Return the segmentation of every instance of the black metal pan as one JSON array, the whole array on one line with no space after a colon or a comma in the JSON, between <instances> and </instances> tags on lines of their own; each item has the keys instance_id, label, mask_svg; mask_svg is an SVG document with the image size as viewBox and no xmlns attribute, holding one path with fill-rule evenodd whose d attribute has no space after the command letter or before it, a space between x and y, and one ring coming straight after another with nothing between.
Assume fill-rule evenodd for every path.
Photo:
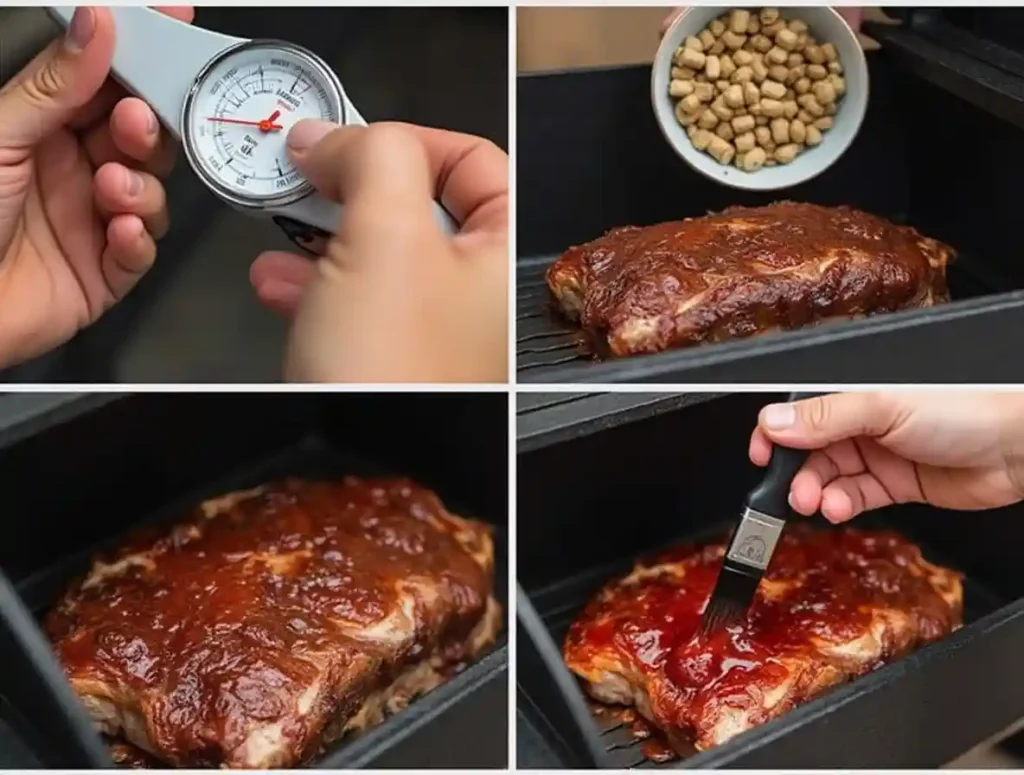
<instances>
[{"instance_id":1,"label":"black metal pan","mask_svg":"<svg viewBox=\"0 0 1024 775\"><path fill-rule=\"evenodd\" d=\"M665 395L661 405L651 395L617 397L632 405L632 417L602 426L588 397L558 404L562 412L547 423L526 421L527 414L548 410L553 396L531 397L538 409L520 408L519 427L530 429L530 449L518 455L518 577L536 624L519 630L518 692L525 697L519 738L535 742L524 754L535 767L650 767L632 736L605 716L587 717L579 711L583 700L577 684L553 681L551 675L569 676L559 656L565 629L600 585L630 568L635 558L659 546L707 537L725 528L721 520L756 480L757 470L746 461L747 442L759 408L779 396L740 393L698 402L693 395ZM661 766L693 768L927 768L941 766L1024 716L1024 685L1012 679L1024 637L1024 578L1018 573L1017 547L1024 538L1024 506L976 514L961 514L908 505L858 519L858 526L895 528L919 545L930 559L965 573L965 624L960 630L939 642L836 689L714 749ZM677 405L667 411L643 411L643 406L663 408L673 400ZM567 425L578 431L567 437Z\"/></svg>"},{"instance_id":2,"label":"black metal pan","mask_svg":"<svg viewBox=\"0 0 1024 775\"><path fill-rule=\"evenodd\" d=\"M837 164L813 181L783 192L743 192L715 185L688 168L661 137L650 105L648 65L519 75L517 86L517 380L530 383L879 383L1024 382L1024 365L1015 357L1016 339L1005 335L1024 323L1024 272L1014 259L1024 247L1014 204L1024 165L997 150L1024 140L1024 74L995 66L1004 59L970 33L950 34L951 25L934 22L935 10L911 26L871 29L883 43L883 50L869 54L871 97L865 122L855 142ZM645 225L699 215L734 205L759 205L780 199L853 206L909 225L956 248L960 257L948 268L952 304L731 342L626 358L594 359L580 343L578 328L553 310L544 275L559 253L621 225ZM993 138L955 155L945 152L964 136Z\"/></svg>"},{"instance_id":3,"label":"black metal pan","mask_svg":"<svg viewBox=\"0 0 1024 775\"><path fill-rule=\"evenodd\" d=\"M10 667L0 675L0 761L17 768L111 766L74 699L36 622L50 607L67 583L87 568L92 555L143 525L167 522L206 497L288 475L316 478L402 473L433 487L454 511L486 520L495 525L496 560L495 593L507 611L506 410L505 396L329 395L320 396L182 394L69 398L46 396L26 402L22 396L0 398L0 482L36 525L7 526L24 544L5 542L0 564L13 579L0 576L0 651ZM460 674L378 726L339 741L310 763L316 768L507 767L507 640L503 632L493 648ZM431 436L436 450L454 450L446 463L426 459L427 448L415 443L386 451L404 435ZM67 474L63 488L47 484L47 476L56 471L71 471L76 458L85 475ZM395 423L368 443L366 431L380 423ZM36 545L49 533L49 547ZM463 472L470 483L458 485Z\"/></svg>"}]
</instances>

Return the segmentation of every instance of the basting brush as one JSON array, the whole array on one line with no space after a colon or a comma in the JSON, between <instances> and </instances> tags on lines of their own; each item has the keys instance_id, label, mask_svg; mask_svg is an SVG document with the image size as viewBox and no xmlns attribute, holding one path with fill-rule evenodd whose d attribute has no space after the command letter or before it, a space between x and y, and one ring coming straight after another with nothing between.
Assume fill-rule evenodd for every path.
<instances>
[{"instance_id":1,"label":"basting brush","mask_svg":"<svg viewBox=\"0 0 1024 775\"><path fill-rule=\"evenodd\" d=\"M811 450L798 450L773 444L771 457L763 479L746 497L739 523L733 532L713 591L704 612L701 627L702 633L707 634L740 621L749 609L781 535L789 512L788 496L793 479L809 456ZM788 402L799 401L822 394L814 393L790 393Z\"/></svg>"}]
</instances>

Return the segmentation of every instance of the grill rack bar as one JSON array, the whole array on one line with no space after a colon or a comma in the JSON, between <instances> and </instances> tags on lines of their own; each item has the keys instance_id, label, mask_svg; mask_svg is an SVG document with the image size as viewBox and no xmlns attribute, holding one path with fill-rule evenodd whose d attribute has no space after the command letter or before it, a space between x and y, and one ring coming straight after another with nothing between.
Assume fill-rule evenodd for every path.
<instances>
[{"instance_id":1,"label":"grill rack bar","mask_svg":"<svg viewBox=\"0 0 1024 775\"><path fill-rule=\"evenodd\" d=\"M624 721L617 721L608 726L601 726L602 717L595 714L594 719L599 726L601 739L613 768L626 769L649 768L654 764L645 757L642 751L643 739L634 736L630 728L630 722Z\"/></svg>"},{"instance_id":2,"label":"grill rack bar","mask_svg":"<svg viewBox=\"0 0 1024 775\"><path fill-rule=\"evenodd\" d=\"M516 347L516 372L531 371L576 362L586 364L590 359L580 346L579 329L560 319L550 304L550 298L545 276L548 265L555 259L552 256L521 263L517 268Z\"/></svg>"},{"instance_id":3,"label":"grill rack bar","mask_svg":"<svg viewBox=\"0 0 1024 775\"><path fill-rule=\"evenodd\" d=\"M642 751L643 739L634 736L631 730L631 722L620 719L617 715L597 712L598 705L590 703L592 721L598 731L600 742L606 752L608 768L617 769L647 769L671 766L673 762L660 764L647 759ZM541 615L556 643L560 644L580 606L578 604L569 608L546 612L541 607ZM572 586L576 578L556 585L557 587ZM585 593L580 599L586 600L589 596Z\"/></svg>"}]
</instances>

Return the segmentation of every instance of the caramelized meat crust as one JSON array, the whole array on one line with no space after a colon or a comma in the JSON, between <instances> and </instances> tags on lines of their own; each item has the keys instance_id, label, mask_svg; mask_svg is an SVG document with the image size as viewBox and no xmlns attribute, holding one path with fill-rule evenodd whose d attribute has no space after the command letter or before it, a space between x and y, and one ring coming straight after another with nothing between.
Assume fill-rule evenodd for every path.
<instances>
[{"instance_id":1,"label":"caramelized meat crust","mask_svg":"<svg viewBox=\"0 0 1024 775\"><path fill-rule=\"evenodd\" d=\"M914 230L850 208L783 202L757 208L733 207L719 214L644 227L620 227L589 243L569 249L548 269L547 282L563 311L618 357L746 337L778 329L792 329L833 319L853 318L907 308L928 307L948 300L945 271L955 252L944 244L921 236Z\"/></svg>"},{"instance_id":2,"label":"caramelized meat crust","mask_svg":"<svg viewBox=\"0 0 1024 775\"><path fill-rule=\"evenodd\" d=\"M745 621L706 637L699 633L699 623L724 557L725 543L682 547L640 564L627 576L605 586L571 626L562 649L565 661L597 701L635 706L639 713L664 732L677 750L705 750L817 696L833 686L861 675L957 629L962 621L963 591L959 574L926 562L918 548L894 533L811 529L797 525L787 527Z\"/></svg>"},{"instance_id":3,"label":"caramelized meat crust","mask_svg":"<svg viewBox=\"0 0 1024 775\"><path fill-rule=\"evenodd\" d=\"M438 684L493 642L500 625L500 608L492 595L494 550L488 526L451 515L433 493L407 480L346 480L342 482L286 481L208 501L167 533L141 535L108 558L95 561L88 575L72 585L45 624L71 685L99 729L173 766L294 767L345 732L372 725Z\"/></svg>"}]
</instances>

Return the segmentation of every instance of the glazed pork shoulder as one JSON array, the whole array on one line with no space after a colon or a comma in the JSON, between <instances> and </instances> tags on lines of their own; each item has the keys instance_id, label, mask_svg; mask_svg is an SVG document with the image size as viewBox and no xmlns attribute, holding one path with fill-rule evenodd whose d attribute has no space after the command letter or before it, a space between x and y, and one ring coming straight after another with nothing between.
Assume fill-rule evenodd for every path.
<instances>
[{"instance_id":1,"label":"glazed pork shoulder","mask_svg":"<svg viewBox=\"0 0 1024 775\"><path fill-rule=\"evenodd\" d=\"M131 746L114 747L118 760L131 765L130 747L172 766L294 767L346 733L373 725L439 684L492 643L500 626L501 611L492 594L494 549L488 526L450 514L433 493L406 480L346 480L342 482L286 481L208 501L168 532L140 536L105 560L97 560L85 578L73 584L47 620L46 628L72 687L100 731Z\"/></svg>"},{"instance_id":2,"label":"glazed pork shoulder","mask_svg":"<svg viewBox=\"0 0 1024 775\"><path fill-rule=\"evenodd\" d=\"M580 323L595 341L598 349L622 356L747 337L779 329L792 329L833 319L846 319L909 308L928 307L948 300L945 269L955 255L952 249L913 230L851 208L782 202L761 208L733 207L719 214L639 228L630 226L613 230L597 240L567 250L548 270L547 282L564 314Z\"/></svg>"},{"instance_id":3,"label":"glazed pork shoulder","mask_svg":"<svg viewBox=\"0 0 1024 775\"><path fill-rule=\"evenodd\" d=\"M829 689L953 632L962 623L963 591L959 574L926 562L918 548L894 533L820 530L788 526L745 621L707 636L699 634L699 623L724 556L725 543L679 548L637 566L629 575L604 587L571 626L562 649L566 665L582 679L588 693L601 702L631 706L666 735L675 751L706 750L815 697Z\"/></svg>"}]
</instances>

